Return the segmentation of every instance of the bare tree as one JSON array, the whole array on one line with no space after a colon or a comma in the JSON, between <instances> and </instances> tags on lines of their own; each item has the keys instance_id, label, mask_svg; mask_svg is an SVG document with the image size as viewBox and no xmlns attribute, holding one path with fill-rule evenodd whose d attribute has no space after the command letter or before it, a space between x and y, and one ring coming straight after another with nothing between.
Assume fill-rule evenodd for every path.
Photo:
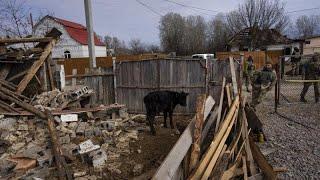
<instances>
[{"instance_id":1,"label":"bare tree","mask_svg":"<svg viewBox=\"0 0 320 180\"><path fill-rule=\"evenodd\" d=\"M185 48L185 55L190 55L196 53L203 53L205 52L206 40L206 23L203 17L199 16L188 16L186 19L185 23L185 27L184 38L183 48Z\"/></svg>"},{"instance_id":2,"label":"bare tree","mask_svg":"<svg viewBox=\"0 0 320 180\"><path fill-rule=\"evenodd\" d=\"M219 14L216 16L210 21L208 22L207 29L207 50L208 52L225 51L227 46L228 40L230 36L230 32L228 30L227 24L225 18L223 14Z\"/></svg>"},{"instance_id":3,"label":"bare tree","mask_svg":"<svg viewBox=\"0 0 320 180\"><path fill-rule=\"evenodd\" d=\"M140 39L132 39L131 41L130 39L129 46L132 53L133 54L141 54L146 52L146 50L145 46L141 41Z\"/></svg>"},{"instance_id":4,"label":"bare tree","mask_svg":"<svg viewBox=\"0 0 320 180\"><path fill-rule=\"evenodd\" d=\"M243 4L239 5L238 9L228 14L227 19L228 25L230 29L234 33L238 33L241 29L249 27L254 27L260 29L270 29L274 28L281 32L285 29L289 21L288 17L285 13L285 4L279 0L246 0Z\"/></svg>"},{"instance_id":5,"label":"bare tree","mask_svg":"<svg viewBox=\"0 0 320 180\"><path fill-rule=\"evenodd\" d=\"M159 30L160 28L160 39L162 47L165 52L175 52L180 55L184 53L183 45L184 41L185 24L185 20L180 14L174 13L169 13L167 14L161 18L160 23Z\"/></svg>"},{"instance_id":6,"label":"bare tree","mask_svg":"<svg viewBox=\"0 0 320 180\"><path fill-rule=\"evenodd\" d=\"M318 33L320 33L319 31L320 25L319 26L320 20L320 16L318 15L313 15L309 16L303 15L304 16L300 16L296 21L296 29L298 33L298 37L306 38L307 37L312 36Z\"/></svg>"},{"instance_id":7,"label":"bare tree","mask_svg":"<svg viewBox=\"0 0 320 180\"><path fill-rule=\"evenodd\" d=\"M30 13L30 8L27 6L26 1L16 0L0 0L0 32L2 35L11 36L21 37L32 34L32 28L29 17Z\"/></svg>"},{"instance_id":8,"label":"bare tree","mask_svg":"<svg viewBox=\"0 0 320 180\"><path fill-rule=\"evenodd\" d=\"M157 53L161 52L160 47L158 45L154 44L150 44L146 46L146 51L152 53Z\"/></svg>"}]
</instances>

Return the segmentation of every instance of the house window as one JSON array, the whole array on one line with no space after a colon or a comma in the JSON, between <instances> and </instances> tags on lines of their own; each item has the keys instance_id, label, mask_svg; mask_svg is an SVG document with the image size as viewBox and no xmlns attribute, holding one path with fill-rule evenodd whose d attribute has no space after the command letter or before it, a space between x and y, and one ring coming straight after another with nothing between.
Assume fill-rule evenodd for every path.
<instances>
[{"instance_id":1,"label":"house window","mask_svg":"<svg viewBox=\"0 0 320 180\"><path fill-rule=\"evenodd\" d=\"M64 54L65 59L70 59L71 57L71 55L70 51L65 51Z\"/></svg>"}]
</instances>

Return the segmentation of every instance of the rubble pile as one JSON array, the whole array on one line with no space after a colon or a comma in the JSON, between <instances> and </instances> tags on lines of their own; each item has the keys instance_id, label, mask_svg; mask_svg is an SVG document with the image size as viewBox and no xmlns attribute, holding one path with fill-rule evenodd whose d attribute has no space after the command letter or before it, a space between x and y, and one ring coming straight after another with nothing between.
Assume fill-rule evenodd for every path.
<instances>
[{"instance_id":1,"label":"rubble pile","mask_svg":"<svg viewBox=\"0 0 320 180\"><path fill-rule=\"evenodd\" d=\"M139 131L143 131L147 129L145 123L138 123L132 120L126 112L125 107L118 110L117 116L112 115L114 111L99 113L105 115L92 119L85 115L74 115L77 117L72 121L66 122L62 121L63 116L54 116L61 152L71 170L72 174L75 179L95 179L100 177L98 173L107 172L121 174L120 167L123 163L120 158L121 155L128 156L132 153L130 150L130 143L138 140ZM54 163L54 157L52 153L52 146L46 122L41 119L34 117L30 118L24 117L7 117L1 116L0 123L0 178L6 178L11 177L27 179L38 178L45 179L53 175L55 176L56 171ZM138 175L142 173L143 165L137 164L132 170L133 175ZM111 120L112 116L117 118Z\"/></svg>"}]
</instances>

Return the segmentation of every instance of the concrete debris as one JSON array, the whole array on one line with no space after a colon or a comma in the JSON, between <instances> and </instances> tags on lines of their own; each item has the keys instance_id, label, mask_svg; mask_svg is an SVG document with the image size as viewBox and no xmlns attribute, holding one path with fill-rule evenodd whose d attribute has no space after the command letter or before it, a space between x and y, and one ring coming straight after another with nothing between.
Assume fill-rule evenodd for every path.
<instances>
[{"instance_id":1,"label":"concrete debris","mask_svg":"<svg viewBox=\"0 0 320 180\"><path fill-rule=\"evenodd\" d=\"M90 118L86 116L79 116L76 114L67 114L52 117L56 124L57 135L60 146L60 153L71 167L76 166L71 173L75 179L93 179L102 178L91 174L95 172L102 172L106 169L109 173L121 175L122 156L127 156L136 151L130 151L130 143L139 140L140 129L144 129L147 127L145 123L137 123L133 121L121 122L128 117L127 111L124 107L120 112L111 111L108 115L105 111L105 117L94 118ZM47 126L46 121L36 118L26 118L10 117L1 116L0 123L0 179L12 173L17 170L22 170L26 173L20 178L27 179L48 179L52 174L55 165L52 150L52 145ZM53 91L41 94L33 101L38 103L39 107L50 108L55 108L62 103L62 97L53 97L62 95L57 89ZM143 171L143 164L136 165L130 162L134 171L134 175L140 175ZM80 91L72 95L75 99L83 96ZM122 119L116 118L110 119L111 113L119 115ZM88 165L92 167L94 171L87 171L83 165ZM142 152L141 147L137 153ZM91 114L96 117L95 113ZM128 173L132 173L130 169Z\"/></svg>"},{"instance_id":2,"label":"concrete debris","mask_svg":"<svg viewBox=\"0 0 320 180\"><path fill-rule=\"evenodd\" d=\"M140 175L141 173L142 175L143 169L143 165L141 164L136 164L133 169L133 174L136 176Z\"/></svg>"},{"instance_id":3,"label":"concrete debris","mask_svg":"<svg viewBox=\"0 0 320 180\"><path fill-rule=\"evenodd\" d=\"M83 154L88 153L95 150L99 149L101 147L98 145L94 145L92 141L90 139L88 140L83 142L79 144L79 149L80 147L79 154Z\"/></svg>"},{"instance_id":4,"label":"concrete debris","mask_svg":"<svg viewBox=\"0 0 320 180\"><path fill-rule=\"evenodd\" d=\"M66 115L61 115L60 119L61 119L62 122L73 122L78 121L78 115L76 114L64 114Z\"/></svg>"}]
</instances>

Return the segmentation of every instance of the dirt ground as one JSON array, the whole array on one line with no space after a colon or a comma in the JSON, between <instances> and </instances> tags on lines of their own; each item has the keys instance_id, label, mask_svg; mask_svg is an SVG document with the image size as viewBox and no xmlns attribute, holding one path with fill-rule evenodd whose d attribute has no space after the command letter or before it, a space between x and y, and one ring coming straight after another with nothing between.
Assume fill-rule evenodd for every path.
<instances>
[{"instance_id":1,"label":"dirt ground","mask_svg":"<svg viewBox=\"0 0 320 180\"><path fill-rule=\"evenodd\" d=\"M180 135L175 134L175 130L170 128L164 128L162 122L163 124L163 117L158 117L156 121L156 129L157 135L155 136L151 135L149 131L145 131L139 132L138 136L138 140L130 142L130 154L121 154L120 158L121 164L119 167L121 173L117 172L112 172L108 171L103 176L102 174L103 179L131 179L135 177L150 171L155 171L159 167L166 156L174 145L177 140L179 139ZM190 116L175 116L177 123L177 127L181 134L188 124L191 118ZM133 170L136 165L142 165L142 171L136 175ZM145 120L140 120L139 123L145 124Z\"/></svg>"},{"instance_id":2,"label":"dirt ground","mask_svg":"<svg viewBox=\"0 0 320 180\"><path fill-rule=\"evenodd\" d=\"M300 103L296 101L295 103L288 103L282 102L278 110L278 115L274 110L274 94L272 90L267 96L266 100L257 107L257 114L261 120L264 126L264 132L268 141L263 144L259 144L261 150L273 167L285 167L289 170L284 173L280 173L279 178L282 179L319 179L320 175L320 146L319 142L320 136L320 103L315 104L313 100L308 103ZM289 91L290 89L283 90L283 92Z\"/></svg>"}]
</instances>

